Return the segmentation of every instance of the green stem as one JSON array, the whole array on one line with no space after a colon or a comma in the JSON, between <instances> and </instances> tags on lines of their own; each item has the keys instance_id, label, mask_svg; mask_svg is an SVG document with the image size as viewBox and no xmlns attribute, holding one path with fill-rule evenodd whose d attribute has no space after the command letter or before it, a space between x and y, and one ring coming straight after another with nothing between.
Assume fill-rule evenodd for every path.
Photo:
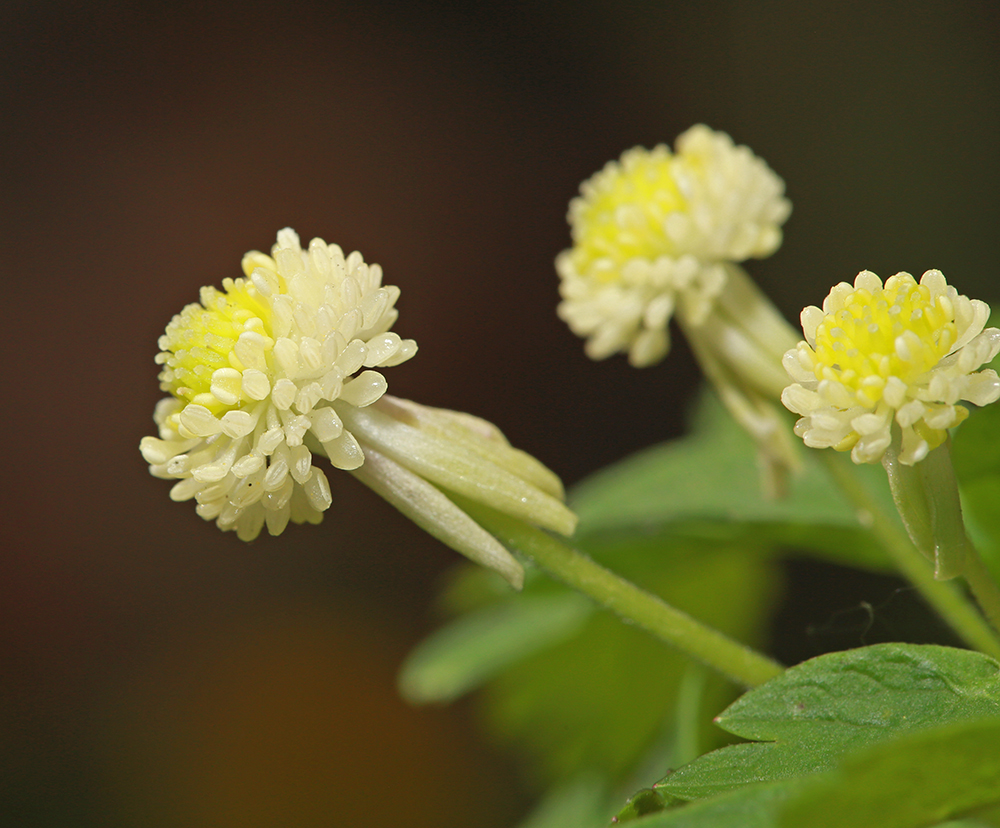
<instances>
[{"instance_id":1,"label":"green stem","mask_svg":"<svg viewBox=\"0 0 1000 828\"><path fill-rule=\"evenodd\" d=\"M678 686L675 713L674 761L678 765L692 761L706 751L701 749L701 728L705 712L702 708L708 672L702 664L691 661L683 674Z\"/></svg>"},{"instance_id":2,"label":"green stem","mask_svg":"<svg viewBox=\"0 0 1000 828\"><path fill-rule=\"evenodd\" d=\"M1000 591L974 546L970 541L967 547L964 575L975 598L994 628L1000 631Z\"/></svg>"},{"instance_id":3,"label":"green stem","mask_svg":"<svg viewBox=\"0 0 1000 828\"><path fill-rule=\"evenodd\" d=\"M508 547L521 552L553 576L629 621L633 622L664 641L742 685L753 688L781 674L785 670L782 665L694 619L600 565L585 555L537 528L456 495L448 493L459 506Z\"/></svg>"},{"instance_id":4,"label":"green stem","mask_svg":"<svg viewBox=\"0 0 1000 828\"><path fill-rule=\"evenodd\" d=\"M1000 639L962 591L953 582L935 580L930 564L910 540L895 515L883 511L854 472L854 468L848 459L831 451L818 452L832 477L858 512L870 515L872 530L904 576L919 589L927 601L966 643L996 658L1000 658Z\"/></svg>"}]
</instances>

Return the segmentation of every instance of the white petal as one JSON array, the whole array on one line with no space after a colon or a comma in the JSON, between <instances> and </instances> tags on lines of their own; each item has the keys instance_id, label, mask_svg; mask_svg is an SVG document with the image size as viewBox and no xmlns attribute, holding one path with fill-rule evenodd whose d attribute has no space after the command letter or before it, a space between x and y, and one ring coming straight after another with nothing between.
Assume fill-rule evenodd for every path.
<instances>
[{"instance_id":1,"label":"white petal","mask_svg":"<svg viewBox=\"0 0 1000 828\"><path fill-rule=\"evenodd\" d=\"M280 535L286 527L290 516L290 508L286 505L279 509L266 509L265 514L265 521L268 532L273 536Z\"/></svg>"},{"instance_id":2,"label":"white petal","mask_svg":"<svg viewBox=\"0 0 1000 828\"><path fill-rule=\"evenodd\" d=\"M271 395L272 402L280 411L288 410L294 402L298 389L294 382L286 378L282 378L273 384Z\"/></svg>"},{"instance_id":3,"label":"white petal","mask_svg":"<svg viewBox=\"0 0 1000 828\"><path fill-rule=\"evenodd\" d=\"M908 428L923 418L926 408L923 402L919 400L912 400L899 408L896 414L896 420L902 428Z\"/></svg>"},{"instance_id":4,"label":"white petal","mask_svg":"<svg viewBox=\"0 0 1000 828\"><path fill-rule=\"evenodd\" d=\"M874 293L882 288L883 284L881 280L877 275L870 271L865 270L860 272L855 279L854 286L855 289L865 289L870 293Z\"/></svg>"},{"instance_id":5,"label":"white petal","mask_svg":"<svg viewBox=\"0 0 1000 828\"><path fill-rule=\"evenodd\" d=\"M287 460L282 456L277 456L271 460L262 483L264 490L270 492L279 490L284 484L289 472L289 466Z\"/></svg>"},{"instance_id":6,"label":"white petal","mask_svg":"<svg viewBox=\"0 0 1000 828\"><path fill-rule=\"evenodd\" d=\"M266 398L270 392L270 382L266 373L256 369L247 369L242 372L242 383L241 387L242 393L253 400L262 400Z\"/></svg>"},{"instance_id":7,"label":"white petal","mask_svg":"<svg viewBox=\"0 0 1000 828\"><path fill-rule=\"evenodd\" d=\"M997 401L1000 397L1000 378L995 370L987 369L969 376L962 392L962 398L979 406L983 406Z\"/></svg>"},{"instance_id":8,"label":"white petal","mask_svg":"<svg viewBox=\"0 0 1000 828\"><path fill-rule=\"evenodd\" d=\"M906 465L913 465L923 459L929 452L929 444L912 428L904 428L902 434L902 439L900 452L899 456L900 462Z\"/></svg>"},{"instance_id":9,"label":"white petal","mask_svg":"<svg viewBox=\"0 0 1000 828\"><path fill-rule=\"evenodd\" d=\"M220 368L213 372L211 382L211 392L223 405L234 405L239 402L242 390L242 373L232 368Z\"/></svg>"},{"instance_id":10,"label":"white petal","mask_svg":"<svg viewBox=\"0 0 1000 828\"><path fill-rule=\"evenodd\" d=\"M246 436L255 428L256 420L249 412L242 410L232 410L225 413L220 421L222 430L227 436L235 438Z\"/></svg>"},{"instance_id":11,"label":"white petal","mask_svg":"<svg viewBox=\"0 0 1000 828\"><path fill-rule=\"evenodd\" d=\"M851 425L853 429L863 436L873 435L886 430L888 425L885 417L876 413L866 413L851 420Z\"/></svg>"},{"instance_id":12,"label":"white petal","mask_svg":"<svg viewBox=\"0 0 1000 828\"><path fill-rule=\"evenodd\" d=\"M291 448L289 452L289 467L292 478L298 483L303 484L309 479L312 466L312 454L306 446L300 445Z\"/></svg>"},{"instance_id":13,"label":"white petal","mask_svg":"<svg viewBox=\"0 0 1000 828\"><path fill-rule=\"evenodd\" d=\"M798 384L791 384L782 392L781 399L782 404L792 412L805 415L809 413L823 405L822 399L817 392L808 390Z\"/></svg>"},{"instance_id":14,"label":"white petal","mask_svg":"<svg viewBox=\"0 0 1000 828\"><path fill-rule=\"evenodd\" d=\"M800 321L806 339L810 345L815 345L815 339L816 329L825 316L824 311L818 307L814 306L809 306L804 308L800 315Z\"/></svg>"},{"instance_id":15,"label":"white petal","mask_svg":"<svg viewBox=\"0 0 1000 828\"><path fill-rule=\"evenodd\" d=\"M339 417L331 406L324 406L313 411L310 416L312 432L321 443L330 441L337 437L343 430L343 425Z\"/></svg>"},{"instance_id":16,"label":"white petal","mask_svg":"<svg viewBox=\"0 0 1000 828\"><path fill-rule=\"evenodd\" d=\"M375 371L368 370L363 372L353 379L344 382L340 397L341 400L353 406L362 407L370 405L385 393L388 386L383 375Z\"/></svg>"},{"instance_id":17,"label":"white petal","mask_svg":"<svg viewBox=\"0 0 1000 828\"><path fill-rule=\"evenodd\" d=\"M335 439L321 443L329 460L335 467L346 470L358 469L365 461L365 455L359 443L349 431L344 431Z\"/></svg>"},{"instance_id":18,"label":"white petal","mask_svg":"<svg viewBox=\"0 0 1000 828\"><path fill-rule=\"evenodd\" d=\"M222 426L219 420L206 407L196 404L189 404L180 412L180 425L192 435L200 437L207 437L222 432Z\"/></svg>"},{"instance_id":19,"label":"white petal","mask_svg":"<svg viewBox=\"0 0 1000 828\"><path fill-rule=\"evenodd\" d=\"M330 506L332 502L332 498L330 488L325 475L319 468L313 468L312 473L309 478L304 484L303 488L310 504L316 510L321 512L327 510Z\"/></svg>"}]
</instances>

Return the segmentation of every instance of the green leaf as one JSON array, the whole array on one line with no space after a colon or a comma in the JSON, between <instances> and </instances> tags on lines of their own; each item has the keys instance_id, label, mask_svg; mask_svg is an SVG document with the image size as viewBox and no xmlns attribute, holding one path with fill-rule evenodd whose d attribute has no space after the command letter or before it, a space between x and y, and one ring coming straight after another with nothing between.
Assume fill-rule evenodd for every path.
<instances>
[{"instance_id":1,"label":"green leaf","mask_svg":"<svg viewBox=\"0 0 1000 828\"><path fill-rule=\"evenodd\" d=\"M1000 795L1000 719L973 720L905 734L894 740L847 754L833 770L816 775L748 785L720 795L664 810L629 823L631 828L919 828L937 825L941 828L988 828L996 824ZM947 818L970 815L961 821L942 823Z\"/></svg>"},{"instance_id":2,"label":"green leaf","mask_svg":"<svg viewBox=\"0 0 1000 828\"><path fill-rule=\"evenodd\" d=\"M777 828L777 819L782 807L803 785L803 780L796 779L780 782L748 786L711 798L668 809L627 823L630 828Z\"/></svg>"},{"instance_id":3,"label":"green leaf","mask_svg":"<svg viewBox=\"0 0 1000 828\"><path fill-rule=\"evenodd\" d=\"M1000 828L1000 806L981 811L977 811L975 817L968 818L940 823L936 828Z\"/></svg>"},{"instance_id":4,"label":"green leaf","mask_svg":"<svg viewBox=\"0 0 1000 828\"><path fill-rule=\"evenodd\" d=\"M759 741L726 747L705 755L669 775L658 786L666 793L685 799L706 798L753 783L786 779L830 769L844 753L884 742L903 733L948 723L1000 715L1000 663L979 653L930 645L885 644L818 657L792 668L774 680L745 694L715 720L728 733Z\"/></svg>"},{"instance_id":5,"label":"green leaf","mask_svg":"<svg viewBox=\"0 0 1000 828\"><path fill-rule=\"evenodd\" d=\"M485 712L488 725L500 741L524 748L537 772L549 778L566 778L586 769L600 770L615 782L629 775L669 723L688 659L640 629L626 624L609 612L599 611L590 616L579 634L515 663L487 687ZM774 596L775 569L771 561L739 550L680 550L675 547L652 557L643 552L630 555L622 549L610 566L664 598L667 602L742 640L755 641ZM706 705L715 710L730 694L723 682L714 678L707 682Z\"/></svg>"},{"instance_id":6,"label":"green leaf","mask_svg":"<svg viewBox=\"0 0 1000 828\"><path fill-rule=\"evenodd\" d=\"M665 794L653 787L641 790L628 799L625 805L615 818L616 822L623 823L635 820L652 813L658 813L676 804L684 802Z\"/></svg>"},{"instance_id":7,"label":"green leaf","mask_svg":"<svg viewBox=\"0 0 1000 828\"><path fill-rule=\"evenodd\" d=\"M1000 663L978 653L934 646L888 644L817 657L743 696L716 720L730 732L750 738L774 740L721 748L681 768L655 786L656 800L645 794L640 802L644 811L664 807L663 811L634 820L635 828L919 828L962 816L968 819L950 828L977 828L994 824L1000 805ZM670 808L671 796L698 801ZM634 816L627 806L621 816Z\"/></svg>"},{"instance_id":8,"label":"green leaf","mask_svg":"<svg viewBox=\"0 0 1000 828\"><path fill-rule=\"evenodd\" d=\"M952 455L956 467L961 466L961 473L971 479L987 476L993 477L1000 474L1000 442L996 439L1000 434L1000 404L981 408L971 407L969 418L954 431Z\"/></svg>"},{"instance_id":9,"label":"green leaf","mask_svg":"<svg viewBox=\"0 0 1000 828\"><path fill-rule=\"evenodd\" d=\"M1000 804L1000 718L953 723L946 726L911 734L846 757L839 769L816 780L782 810L778 825L782 828L920 828L947 818L965 815L987 806Z\"/></svg>"},{"instance_id":10,"label":"green leaf","mask_svg":"<svg viewBox=\"0 0 1000 828\"><path fill-rule=\"evenodd\" d=\"M555 595L523 595L517 600L490 607L480 612L462 616L421 643L408 657L401 670L399 685L402 696L413 703L442 702L451 701L492 678L517 661L579 632L588 616L594 611L594 605L585 597L576 593L563 592Z\"/></svg>"},{"instance_id":11,"label":"green leaf","mask_svg":"<svg viewBox=\"0 0 1000 828\"><path fill-rule=\"evenodd\" d=\"M710 392L704 392L695 413L691 435L647 449L590 477L571 491L571 504L581 519L576 538L590 549L626 536L661 544L666 537L701 538L731 542L752 540L754 544L778 544L812 551L836 562L879 569L890 566L882 551L859 523L858 516L834 486L812 451L803 450L803 472L791 480L789 496L771 500L761 493L754 444L725 411ZM858 472L876 477L872 490L884 493L886 509L894 510L881 468L865 467Z\"/></svg>"}]
</instances>

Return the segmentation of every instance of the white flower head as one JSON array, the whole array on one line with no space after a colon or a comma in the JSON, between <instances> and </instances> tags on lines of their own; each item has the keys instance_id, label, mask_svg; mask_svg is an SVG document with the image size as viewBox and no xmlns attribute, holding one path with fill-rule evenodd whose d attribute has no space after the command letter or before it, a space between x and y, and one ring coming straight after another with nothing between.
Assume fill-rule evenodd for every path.
<instances>
[{"instance_id":1,"label":"white flower head","mask_svg":"<svg viewBox=\"0 0 1000 828\"><path fill-rule=\"evenodd\" d=\"M160 340L161 388L172 394L158 405L154 415L160 436L144 438L140 447L155 476L180 480L171 491L172 500L196 499L198 514L247 540L257 536L265 524L272 535L281 533L289 520L318 522L332 500L325 473L313 463L313 449L321 448L336 468L355 469L365 460L359 443L340 417L346 409L371 405L387 390L383 375L371 368L394 366L414 356L416 344L390 331L397 316L398 287L382 285L381 267L367 264L357 251L345 257L339 247L315 238L304 251L293 229L281 230L269 256L253 250L242 259L245 278L223 280L223 290L203 287L200 302L186 306L169 324Z\"/></svg>"},{"instance_id":2,"label":"white flower head","mask_svg":"<svg viewBox=\"0 0 1000 828\"><path fill-rule=\"evenodd\" d=\"M438 539L520 586L524 570L511 554L449 498L454 493L535 525L571 535L577 517L564 506L561 481L538 461L510 446L496 427L470 415L429 408L385 395L387 381L379 370L406 362L417 351L416 343L393 332L399 288L382 285L382 269L355 252L345 257L339 247L314 238L304 251L294 230L281 230L270 256L253 250L242 259L244 278L223 280L223 291L203 287L200 303L190 304L172 319L160 340L161 388L170 393L154 410L160 437L143 437L139 447L154 476L178 481L170 491L174 501L196 500L198 515L250 541L265 527L276 536L292 521L318 523L332 502L326 474L314 463L314 455L325 456L334 467L351 472Z\"/></svg>"},{"instance_id":3,"label":"white flower head","mask_svg":"<svg viewBox=\"0 0 1000 828\"><path fill-rule=\"evenodd\" d=\"M874 274L863 270L852 285L843 282L833 288L821 308L808 307L800 314L805 339L785 355L784 366L793 381L782 394L783 405L802 416L794 430L810 447L850 450L855 463L879 462L891 442L893 425L901 430L900 462L912 466L945 440L948 429L963 421L969 412L958 401L984 405L1000 399L1000 380L993 369L975 371L1000 352L1000 329L984 327L990 313L987 303L967 298L948 285L940 271L928 270L917 283L909 273L899 273L883 282Z\"/></svg>"},{"instance_id":4,"label":"white flower head","mask_svg":"<svg viewBox=\"0 0 1000 828\"><path fill-rule=\"evenodd\" d=\"M557 312L576 334L587 338L586 353L597 360L625 350L634 366L650 365L662 359L669 349L668 323L676 309L694 326L703 321L726 282L724 263L769 256L781 245L781 226L791 212L782 180L745 146L735 146L729 136L697 124L677 138L675 154L663 144L651 150L632 148L581 185L581 195L571 201L569 215L574 246L556 258L562 300Z\"/></svg>"}]
</instances>

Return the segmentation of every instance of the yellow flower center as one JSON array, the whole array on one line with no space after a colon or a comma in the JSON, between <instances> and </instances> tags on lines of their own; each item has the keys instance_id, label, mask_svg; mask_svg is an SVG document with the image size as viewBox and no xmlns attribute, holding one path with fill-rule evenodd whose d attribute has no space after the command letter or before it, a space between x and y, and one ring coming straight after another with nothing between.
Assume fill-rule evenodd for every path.
<instances>
[{"instance_id":1,"label":"yellow flower center","mask_svg":"<svg viewBox=\"0 0 1000 828\"><path fill-rule=\"evenodd\" d=\"M634 258L652 259L675 253L675 245L665 231L665 216L677 211L686 211L687 205L671 174L672 155L664 146L650 152L638 149L626 154L621 163L605 169L593 183L593 189L574 202L572 215L574 246L572 256L579 272L586 272L597 260L610 260L616 267L598 268L596 275L602 281L613 281L620 275L619 267Z\"/></svg>"},{"instance_id":2,"label":"yellow flower center","mask_svg":"<svg viewBox=\"0 0 1000 828\"><path fill-rule=\"evenodd\" d=\"M262 367L247 362L260 362L261 349L268 350L273 346L272 331L273 316L271 306L248 279L227 279L223 280L224 293L210 286L200 289L200 304L190 304L168 324L165 334L159 340L160 353L156 361L166 366L160 375L161 387L183 401L204 405L216 416L236 407L239 403L225 404L213 391L213 376L216 392L228 382L234 386L231 395L223 394L224 399L239 397L240 373L248 367ZM217 376L217 370L230 369Z\"/></svg>"},{"instance_id":3,"label":"yellow flower center","mask_svg":"<svg viewBox=\"0 0 1000 828\"><path fill-rule=\"evenodd\" d=\"M815 336L815 374L818 379L836 380L854 391L862 403L874 405L880 401L887 380L894 376L907 385L931 369L950 352L957 339L954 308L946 295L933 296L928 287L919 284L908 274L897 274L886 281L884 288L858 288L844 297L841 309L828 314L818 325Z\"/></svg>"}]
</instances>

